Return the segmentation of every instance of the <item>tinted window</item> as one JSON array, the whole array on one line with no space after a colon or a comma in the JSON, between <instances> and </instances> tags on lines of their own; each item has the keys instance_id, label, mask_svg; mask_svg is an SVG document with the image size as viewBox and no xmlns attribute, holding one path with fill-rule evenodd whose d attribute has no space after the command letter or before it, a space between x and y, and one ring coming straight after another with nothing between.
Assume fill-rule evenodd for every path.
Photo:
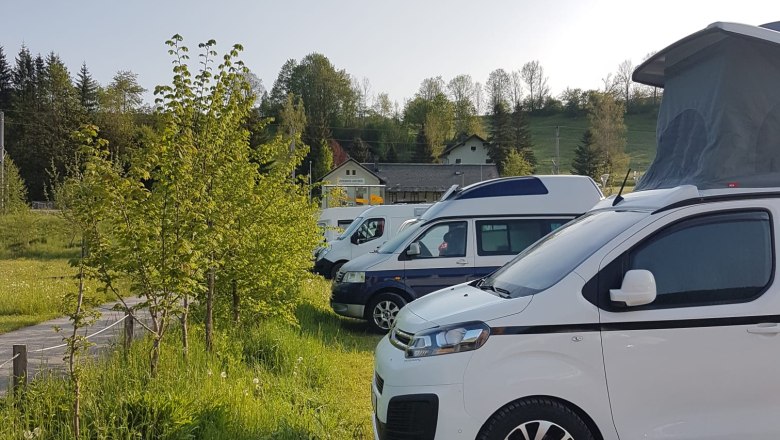
<instances>
[{"instance_id":1,"label":"tinted window","mask_svg":"<svg viewBox=\"0 0 780 440\"><path fill-rule=\"evenodd\" d=\"M493 255L516 255L545 235L558 228L568 221L564 219L517 219L511 220L494 219L476 221L478 255L484 256Z\"/></svg>"},{"instance_id":2,"label":"tinted window","mask_svg":"<svg viewBox=\"0 0 780 440\"><path fill-rule=\"evenodd\" d=\"M657 298L651 306L685 306L744 301L755 297L761 293L770 282L773 266L772 237L769 214L765 212L739 212L711 215L689 219L666 228L629 252L628 269L646 269L653 273L656 281Z\"/></svg>"},{"instance_id":3,"label":"tinted window","mask_svg":"<svg viewBox=\"0 0 780 440\"><path fill-rule=\"evenodd\" d=\"M466 253L468 232L467 229L467 222L463 221L449 222L436 224L425 231L415 242L420 243L420 254L414 258L461 257L465 257Z\"/></svg>"}]
</instances>

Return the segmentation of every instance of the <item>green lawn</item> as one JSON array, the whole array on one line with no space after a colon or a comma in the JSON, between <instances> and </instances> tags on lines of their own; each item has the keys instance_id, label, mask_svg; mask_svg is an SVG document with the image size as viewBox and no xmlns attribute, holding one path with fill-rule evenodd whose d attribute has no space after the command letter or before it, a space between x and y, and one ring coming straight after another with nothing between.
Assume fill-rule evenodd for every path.
<instances>
[{"instance_id":1,"label":"green lawn","mask_svg":"<svg viewBox=\"0 0 780 440\"><path fill-rule=\"evenodd\" d=\"M77 257L80 251L74 243L75 236L62 218L55 214L46 214L32 212L8 216L0 216L0 333L4 333L18 328L34 324L63 315L63 300L66 294L77 292L76 269L70 266L69 259ZM111 297L92 292L90 296L107 300ZM87 289L96 289L96 283L86 282Z\"/></svg>"},{"instance_id":2,"label":"green lawn","mask_svg":"<svg viewBox=\"0 0 780 440\"><path fill-rule=\"evenodd\" d=\"M587 117L570 117L563 115L529 117L529 121L534 149L538 162L538 173L542 174L552 172L552 162L555 157L555 137L556 127L559 127L560 151L561 161L560 168L562 173L569 173L575 150L588 126ZM630 167L643 173L655 157L656 145L656 113L649 114L626 115L625 120L628 129L627 134L627 146L626 151L631 158Z\"/></svg>"}]
</instances>

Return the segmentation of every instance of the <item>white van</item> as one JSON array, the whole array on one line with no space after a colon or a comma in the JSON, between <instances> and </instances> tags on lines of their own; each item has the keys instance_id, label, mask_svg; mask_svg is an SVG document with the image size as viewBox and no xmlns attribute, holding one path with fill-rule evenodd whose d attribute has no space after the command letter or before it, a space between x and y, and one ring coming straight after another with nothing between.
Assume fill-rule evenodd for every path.
<instances>
[{"instance_id":1,"label":"white van","mask_svg":"<svg viewBox=\"0 0 780 440\"><path fill-rule=\"evenodd\" d=\"M352 206L348 207L335 207L322 209L318 220L317 224L323 231L325 242L332 242L352 223L355 218L359 217L361 213L371 207L367 206Z\"/></svg>"},{"instance_id":2,"label":"white van","mask_svg":"<svg viewBox=\"0 0 780 440\"><path fill-rule=\"evenodd\" d=\"M374 330L384 332L388 331L399 309L409 302L441 288L482 277L494 271L535 241L585 212L603 198L594 180L585 176L568 175L501 178L477 183L461 189L453 187L417 221L373 253L362 256L345 264L337 275L332 288L331 305L336 313L353 318L366 319Z\"/></svg>"},{"instance_id":3,"label":"white van","mask_svg":"<svg viewBox=\"0 0 780 440\"><path fill-rule=\"evenodd\" d=\"M383 243L393 238L402 224L407 220L420 217L432 204L397 204L395 205L378 205L366 209L339 235L335 239L328 242L327 246L318 253L314 268L315 272L320 274L329 279L333 278L344 263L376 249Z\"/></svg>"},{"instance_id":4,"label":"white van","mask_svg":"<svg viewBox=\"0 0 780 440\"><path fill-rule=\"evenodd\" d=\"M777 281L779 247L774 232L780 228L780 151L777 134L780 130L780 88L775 86L780 73L780 31L718 22L657 53L634 72L634 79L666 89L658 118L658 154L634 193L602 201L590 212L540 240L488 277L441 290L402 308L390 333L376 347L372 394L375 439L398 438L396 433L413 433L420 440L574 439L761 440L780 439L780 286Z\"/></svg>"}]
</instances>

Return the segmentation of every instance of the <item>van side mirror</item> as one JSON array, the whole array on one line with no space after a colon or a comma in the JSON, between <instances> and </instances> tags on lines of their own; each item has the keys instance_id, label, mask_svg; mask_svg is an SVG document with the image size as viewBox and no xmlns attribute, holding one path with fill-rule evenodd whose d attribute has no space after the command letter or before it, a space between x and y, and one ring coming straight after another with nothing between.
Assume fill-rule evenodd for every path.
<instances>
[{"instance_id":1,"label":"van side mirror","mask_svg":"<svg viewBox=\"0 0 780 440\"><path fill-rule=\"evenodd\" d=\"M415 256L420 255L421 252L419 243L415 242L410 244L408 249L406 251L406 255L411 257Z\"/></svg>"},{"instance_id":2,"label":"van side mirror","mask_svg":"<svg viewBox=\"0 0 780 440\"><path fill-rule=\"evenodd\" d=\"M629 270L625 275L620 289L610 289L610 299L614 302L623 302L629 307L649 304L653 302L656 298L657 293L655 280L652 272L645 270Z\"/></svg>"}]
</instances>

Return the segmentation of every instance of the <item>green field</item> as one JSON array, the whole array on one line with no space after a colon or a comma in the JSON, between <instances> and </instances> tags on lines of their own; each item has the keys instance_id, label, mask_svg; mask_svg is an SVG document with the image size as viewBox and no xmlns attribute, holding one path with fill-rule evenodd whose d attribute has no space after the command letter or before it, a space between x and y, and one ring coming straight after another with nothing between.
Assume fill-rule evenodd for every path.
<instances>
[{"instance_id":1,"label":"green field","mask_svg":"<svg viewBox=\"0 0 780 440\"><path fill-rule=\"evenodd\" d=\"M61 217L55 214L29 212L14 215L0 216L0 333L4 333L21 327L31 325L63 315L63 300L66 294L77 292L77 270L68 263L70 259L78 257L80 250L76 236ZM89 296L108 300L110 296L91 291ZM87 290L94 290L98 286L93 282L86 282Z\"/></svg>"},{"instance_id":2,"label":"green field","mask_svg":"<svg viewBox=\"0 0 780 440\"><path fill-rule=\"evenodd\" d=\"M588 127L588 121L586 117L570 117L563 115L539 116L530 117L529 121L534 149L538 163L538 173L542 174L552 172L552 162L555 157L555 137L556 127L560 127L560 140L561 172L568 173L574 156L574 150L579 143L583 134ZM627 127L627 146L626 151L631 158L630 167L640 172L644 172L655 157L656 145L656 113L626 115L625 120Z\"/></svg>"}]
</instances>

